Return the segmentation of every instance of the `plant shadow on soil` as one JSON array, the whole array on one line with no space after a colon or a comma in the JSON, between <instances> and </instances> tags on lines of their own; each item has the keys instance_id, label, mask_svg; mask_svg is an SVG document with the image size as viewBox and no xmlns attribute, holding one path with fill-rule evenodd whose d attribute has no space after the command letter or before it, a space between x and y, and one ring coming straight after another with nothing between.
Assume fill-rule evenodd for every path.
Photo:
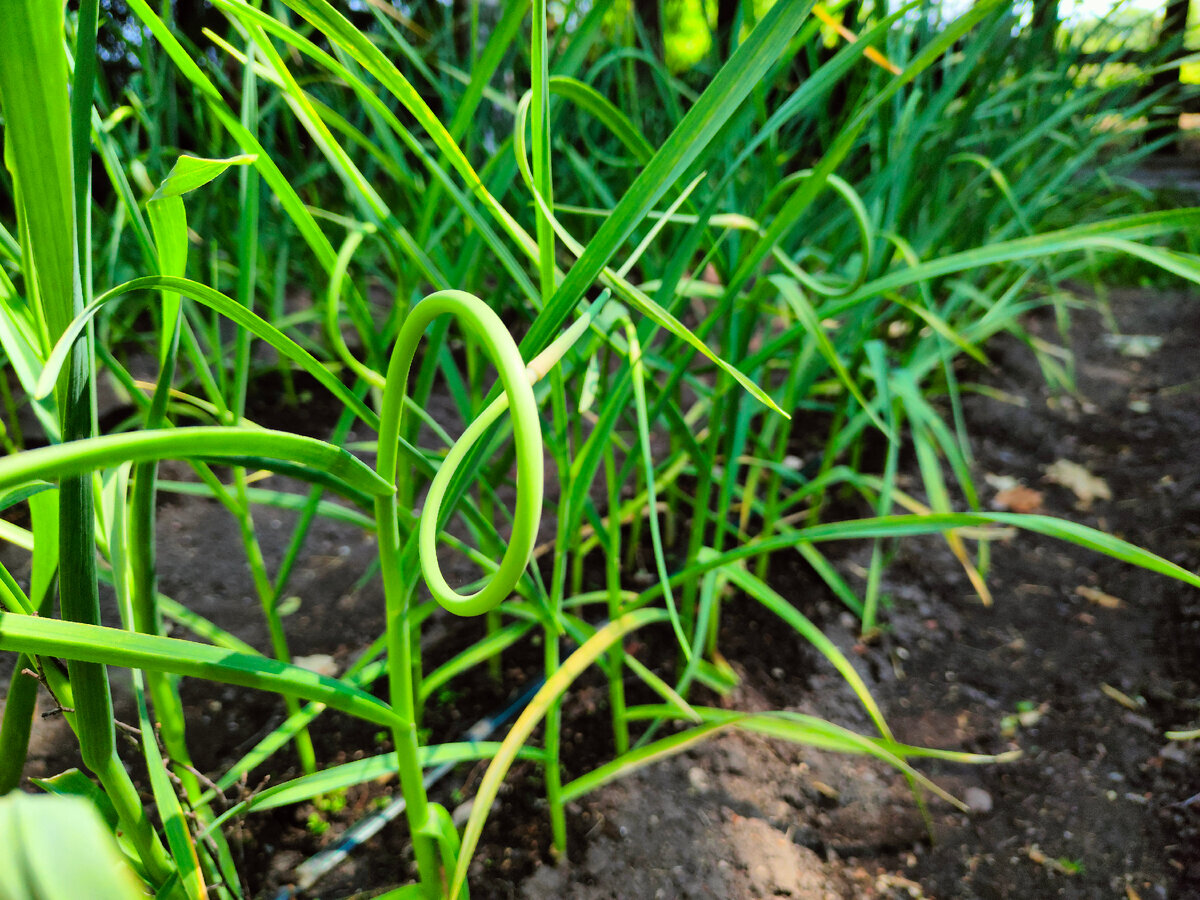
<instances>
[{"instance_id":1,"label":"plant shadow on soil","mask_svg":"<svg viewBox=\"0 0 1200 900\"><path fill-rule=\"evenodd\" d=\"M968 815L932 799L932 839L902 778L884 765L733 732L600 789L569 807L570 863L552 861L541 781L535 766L518 762L507 779L471 868L473 896L484 898L819 897L1200 897L1200 804L1185 804L1200 788L1199 743L1167 741L1164 731L1195 727L1200 719L1200 594L1184 585L1037 535L1022 533L995 544L989 581L996 603L983 608L957 562L938 537L899 543L883 587L891 599L879 639L861 644L853 620L806 566L781 554L772 564L771 585L817 622L861 671L900 741L987 753L1022 748L1018 761L995 766L921 765L924 772L973 808ZM1200 316L1192 296L1129 289L1108 292L1110 310L1122 333L1161 336L1163 344L1143 359L1121 355L1095 308L1073 314L1069 343L1076 362L1077 391L1051 393L1028 346L1006 336L990 345L991 368L977 376L994 390L965 397L965 413L980 485L986 474L1012 477L1040 494L1040 511L1101 527L1194 571L1200 568L1200 382ZM750 600L741 596L723 606L720 649L743 678L729 698L701 698L742 710L793 709L870 733L862 709L836 673ZM373 538L323 519L315 525L289 590L303 601L286 624L295 655L329 654L341 672L384 627L378 578L359 583L374 558ZM268 642L232 519L214 502L170 494L158 508L162 590L261 649ZM254 896L276 897L302 860L330 844L395 790L394 781L350 789L345 808L315 817L311 806L252 814L231 835ZM183 688L197 767L218 775L285 716L276 697L187 679ZM451 740L522 692L539 672L541 649L528 639L504 654L500 682L478 670L452 682L429 702L430 741ZM404 825L398 821L367 842L303 897L367 897L404 880L411 866ZM564 706L564 764L569 778L589 770L611 753L606 689L594 669L579 680ZM312 732L323 766L391 749L375 727L326 712ZM27 775L47 775L78 763L65 723L51 716L36 727ZM252 416L264 424L321 434L337 411L309 403L302 412L277 409L268 383L259 384ZM1074 493L1045 479L1046 468L1064 458L1106 481L1113 497L1080 509ZM425 655L435 665L480 636L481 623L429 627ZM287 544L294 514L267 510L255 518L269 567L276 566ZM451 809L475 792L483 766L467 766L448 777L433 795ZM674 661L666 631L637 636L639 659L666 676ZM869 559L869 546L824 546L852 584ZM287 751L248 777L244 790L297 775L294 758ZM1024 323L1032 336L1060 343L1049 314L1034 314ZM118 698L118 716L133 719L127 696Z\"/></svg>"}]
</instances>

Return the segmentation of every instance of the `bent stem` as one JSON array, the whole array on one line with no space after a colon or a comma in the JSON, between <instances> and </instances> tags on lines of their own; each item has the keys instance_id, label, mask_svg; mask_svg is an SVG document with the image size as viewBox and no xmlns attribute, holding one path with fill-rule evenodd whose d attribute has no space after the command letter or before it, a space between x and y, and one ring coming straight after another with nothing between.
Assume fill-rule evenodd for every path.
<instances>
[{"instance_id":1,"label":"bent stem","mask_svg":"<svg viewBox=\"0 0 1200 900\"><path fill-rule=\"evenodd\" d=\"M437 601L460 616L486 612L505 599L521 575L532 550L542 500L540 432L532 389L517 347L494 312L478 298L460 291L443 291L431 295L412 309L400 330L388 368L380 421L377 472L404 497L409 493L398 485L397 452L403 425L404 399L417 344L428 324L446 312L458 318L491 353L519 425L516 429L521 488L511 544L491 582L476 594L464 597L452 590L437 570L435 546L438 507L451 475L486 424L487 415L475 421L451 451L430 490L420 528L421 566ZM434 835L442 833L423 785L416 720L411 599L415 578L405 574L403 563L412 559L402 549L395 495L376 498L375 511L385 599L390 693L396 721L393 727L401 783L422 887L429 898L441 897L442 873Z\"/></svg>"},{"instance_id":2,"label":"bent stem","mask_svg":"<svg viewBox=\"0 0 1200 900\"><path fill-rule=\"evenodd\" d=\"M449 847L439 806L429 804L422 779L416 723L417 697L411 598L417 581L413 558L414 543L424 579L436 603L456 615L473 616L491 612L514 591L532 555L540 521L543 495L543 452L540 422L532 385L549 372L588 327L607 298L607 294L526 367L515 342L497 315L481 299L462 291L449 290L433 293L411 309L400 330L388 367L380 417L377 469L380 478L395 488L395 495L375 499L375 510L386 610L388 666L398 764L422 887L433 898L442 888L436 842L445 858L454 859L458 849ZM445 313L454 316L491 356L504 391L467 428L451 448L430 485L414 542L412 534L402 545L396 499L411 496L409 476L398 477L398 454L408 382L417 344L430 323ZM449 586L437 565L436 546L442 504L459 469L464 466L474 445L507 408L511 410L517 465L518 489L510 543L497 567L480 591L464 596Z\"/></svg>"}]
</instances>

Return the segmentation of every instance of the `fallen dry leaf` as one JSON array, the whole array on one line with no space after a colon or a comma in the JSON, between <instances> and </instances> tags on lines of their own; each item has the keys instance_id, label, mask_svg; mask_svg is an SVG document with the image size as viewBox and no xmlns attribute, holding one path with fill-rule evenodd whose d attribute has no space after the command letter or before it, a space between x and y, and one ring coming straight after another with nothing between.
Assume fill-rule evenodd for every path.
<instances>
[{"instance_id":1,"label":"fallen dry leaf","mask_svg":"<svg viewBox=\"0 0 1200 900\"><path fill-rule=\"evenodd\" d=\"M1064 459L1060 459L1045 469L1045 480L1068 487L1078 498L1078 508L1087 510L1095 499L1112 500L1112 495L1106 481L1094 475L1081 465Z\"/></svg>"},{"instance_id":2,"label":"fallen dry leaf","mask_svg":"<svg viewBox=\"0 0 1200 900\"><path fill-rule=\"evenodd\" d=\"M1123 602L1118 598L1112 595L1091 587L1081 585L1075 589L1075 593L1093 603L1107 609L1117 609L1123 607Z\"/></svg>"},{"instance_id":3,"label":"fallen dry leaf","mask_svg":"<svg viewBox=\"0 0 1200 900\"><path fill-rule=\"evenodd\" d=\"M1020 484L1000 491L992 498L992 506L997 509L1008 510L1018 513L1033 513L1041 509L1043 497L1043 493Z\"/></svg>"}]
</instances>

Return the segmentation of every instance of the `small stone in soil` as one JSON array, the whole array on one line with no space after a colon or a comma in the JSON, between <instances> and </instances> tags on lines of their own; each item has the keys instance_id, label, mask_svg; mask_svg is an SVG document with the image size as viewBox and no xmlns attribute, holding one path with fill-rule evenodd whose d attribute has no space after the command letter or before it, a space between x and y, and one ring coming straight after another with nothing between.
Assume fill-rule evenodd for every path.
<instances>
[{"instance_id":1,"label":"small stone in soil","mask_svg":"<svg viewBox=\"0 0 1200 900\"><path fill-rule=\"evenodd\" d=\"M985 814L991 811L993 807L993 800L990 794L984 789L977 787L970 787L965 791L963 799L972 812Z\"/></svg>"}]
</instances>

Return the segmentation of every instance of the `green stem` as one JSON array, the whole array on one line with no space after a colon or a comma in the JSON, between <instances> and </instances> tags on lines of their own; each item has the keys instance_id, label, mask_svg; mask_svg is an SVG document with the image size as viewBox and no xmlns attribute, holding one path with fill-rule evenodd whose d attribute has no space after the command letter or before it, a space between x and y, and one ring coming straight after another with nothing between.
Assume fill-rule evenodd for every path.
<instances>
[{"instance_id":1,"label":"green stem","mask_svg":"<svg viewBox=\"0 0 1200 900\"><path fill-rule=\"evenodd\" d=\"M116 753L113 710L106 666L100 664L68 659L68 673L74 696L77 729L84 764L95 774L116 809L122 830L128 835L151 879L160 884L169 877L174 867L144 811L133 783ZM60 484L60 606L64 620L98 625L100 621L95 562L94 520L91 476L86 475L65 477ZM66 404L67 415L63 434L69 438L83 436L91 429L78 427L78 391L67 391L76 402ZM87 340L81 340L72 354L73 363L89 358ZM74 388L81 380L81 364L72 364L70 380ZM90 423L90 403L86 415Z\"/></svg>"},{"instance_id":2,"label":"green stem","mask_svg":"<svg viewBox=\"0 0 1200 900\"><path fill-rule=\"evenodd\" d=\"M528 373L515 344L496 314L479 299L460 291L440 291L428 297L411 310L399 332L387 372L380 419L377 470L382 480L397 486L396 496L410 496L411 476L398 474L398 446L403 427L404 400L417 344L428 325L442 314L453 314L485 346L496 363L504 389L504 396L471 424L451 450L430 487L421 521L418 540L421 568L433 596L442 606L459 615L476 615L492 609L510 594L527 565L540 519L542 492L541 429ZM485 587L474 595L462 596L447 585L436 564L436 533L439 509L450 478L473 443L509 403L512 408L518 451L519 492L511 542L497 571ZM416 719L411 598L414 578L405 572L395 497L376 498L375 511L385 600L391 701L396 721L393 727L400 777L421 883L428 897L439 897L443 877L436 845L430 834L437 833L423 783Z\"/></svg>"},{"instance_id":3,"label":"green stem","mask_svg":"<svg viewBox=\"0 0 1200 900\"><path fill-rule=\"evenodd\" d=\"M615 455L611 445L605 449L604 461L608 498L608 545L605 560L605 570L608 593L608 616L610 621L617 619L621 613L620 561L619 556L621 537L620 510L620 483L617 478ZM629 730L625 707L625 694L623 676L623 662L624 652L623 641L618 641L609 651L609 690L615 749L619 757L629 750Z\"/></svg>"},{"instance_id":4,"label":"green stem","mask_svg":"<svg viewBox=\"0 0 1200 900\"><path fill-rule=\"evenodd\" d=\"M499 683L502 677L503 664L502 659L502 652L497 652L488 658L488 669L489 677L495 682ZM502 626L502 618L499 610L491 610L486 613L485 623L487 636L491 638Z\"/></svg>"},{"instance_id":5,"label":"green stem","mask_svg":"<svg viewBox=\"0 0 1200 900\"><path fill-rule=\"evenodd\" d=\"M561 747L561 697L557 697L546 711L544 730L544 775L554 851L561 857L567 853L565 807L562 789ZM548 679L558 670L561 662L560 632L571 531L568 523L573 518L560 499L549 601L552 616L544 625L544 670ZM561 427L568 422L563 381L559 368L552 373L551 395L555 423ZM553 442L555 462L560 482L565 486L570 484L569 448L564 429L559 439Z\"/></svg>"},{"instance_id":6,"label":"green stem","mask_svg":"<svg viewBox=\"0 0 1200 900\"><path fill-rule=\"evenodd\" d=\"M789 369L781 405L786 410L795 410L801 396L805 396L815 375L810 363L816 352L814 341L806 341L800 353L796 355ZM767 484L764 491L761 534L772 534L779 515L779 495L783 479L778 470L771 470L767 477ZM765 443L773 444L770 457L778 464L782 464L785 458L794 419L772 418L764 428L769 432ZM769 563L769 556L763 556L756 562L755 575L761 580L765 579Z\"/></svg>"},{"instance_id":7,"label":"green stem","mask_svg":"<svg viewBox=\"0 0 1200 900\"><path fill-rule=\"evenodd\" d=\"M534 0L532 5L531 46L532 85L531 90L532 156L534 183L547 208L553 208L553 189L550 135L546 0ZM561 700L557 698L546 712L544 745L545 755L544 770L554 850L560 856L567 855L565 805L563 798L560 756L561 742ZM544 662L546 677L551 677L560 666L559 623L561 619L566 565L566 529L569 516L559 515L558 521L559 538L565 540L557 540L550 600L552 620L545 624ZM549 304L555 292L555 236L552 224L539 204L536 214L539 283L542 306ZM571 482L566 448L562 446L568 439L566 414L561 375L556 369L552 389L556 427L560 429L556 462L564 496Z\"/></svg>"},{"instance_id":8,"label":"green stem","mask_svg":"<svg viewBox=\"0 0 1200 900\"><path fill-rule=\"evenodd\" d=\"M285 630L276 603L277 593L266 569L266 565L257 536L247 492L245 470L239 467L234 470L235 488L238 506L236 517L238 521L239 531L255 587L267 624L274 657L281 662L291 663L291 656ZM306 727L295 734L294 743L302 771L306 774L316 773L316 757L311 735ZM302 707L296 698L284 696L284 700L289 717L297 714Z\"/></svg>"},{"instance_id":9,"label":"green stem","mask_svg":"<svg viewBox=\"0 0 1200 900\"><path fill-rule=\"evenodd\" d=\"M836 460L837 436L843 427L847 417L847 404L843 404L837 409L829 430L829 438L826 442L819 470L815 478L819 479L829 471ZM806 521L808 526L816 525L820 520L820 515L824 505L828 487L824 486L814 495Z\"/></svg>"},{"instance_id":10,"label":"green stem","mask_svg":"<svg viewBox=\"0 0 1200 900\"><path fill-rule=\"evenodd\" d=\"M3 720L0 724L0 797L19 787L27 754L33 718L35 712L38 682L35 677L25 674L25 670L32 668L33 662L26 654L18 654L5 699Z\"/></svg>"},{"instance_id":11,"label":"green stem","mask_svg":"<svg viewBox=\"0 0 1200 900\"><path fill-rule=\"evenodd\" d=\"M116 809L122 828L134 845L150 878L160 884L168 878L174 867L145 813L138 794L116 753L113 711L107 671L103 665L69 660L68 671L74 697L77 727L84 764L96 775ZM57 298L57 306L75 316L91 298L90 239L90 123L95 74L95 43L99 0L86 0L81 4L76 53L76 66L71 105L72 162L71 174L75 217L75 252L72 296ZM100 616L95 557L93 481L90 473L65 477L60 481L59 498L60 562L59 585L61 615L65 620L99 625ZM93 340L90 330L73 345L66 374L59 381L63 441L77 440L95 435Z\"/></svg>"}]
</instances>

